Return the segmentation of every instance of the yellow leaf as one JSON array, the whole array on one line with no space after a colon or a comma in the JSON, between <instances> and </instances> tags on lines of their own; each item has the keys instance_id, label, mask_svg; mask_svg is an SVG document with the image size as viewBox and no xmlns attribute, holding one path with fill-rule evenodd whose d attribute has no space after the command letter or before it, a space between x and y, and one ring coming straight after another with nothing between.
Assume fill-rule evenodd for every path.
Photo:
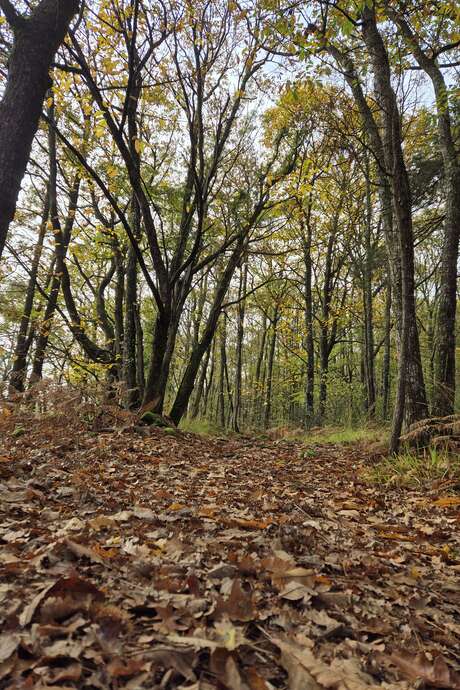
<instances>
[{"instance_id":1,"label":"yellow leaf","mask_svg":"<svg viewBox=\"0 0 460 690\"><path fill-rule=\"evenodd\" d=\"M178 503L172 503L167 509L167 510L172 511L177 511L182 509L186 507L184 504Z\"/></svg>"},{"instance_id":2,"label":"yellow leaf","mask_svg":"<svg viewBox=\"0 0 460 690\"><path fill-rule=\"evenodd\" d=\"M441 498L435 501L434 505L441 507L447 507L460 505L460 497L449 496L447 497Z\"/></svg>"},{"instance_id":3,"label":"yellow leaf","mask_svg":"<svg viewBox=\"0 0 460 690\"><path fill-rule=\"evenodd\" d=\"M146 145L146 143L137 138L135 139L134 140L134 146L137 153L142 153Z\"/></svg>"}]
</instances>

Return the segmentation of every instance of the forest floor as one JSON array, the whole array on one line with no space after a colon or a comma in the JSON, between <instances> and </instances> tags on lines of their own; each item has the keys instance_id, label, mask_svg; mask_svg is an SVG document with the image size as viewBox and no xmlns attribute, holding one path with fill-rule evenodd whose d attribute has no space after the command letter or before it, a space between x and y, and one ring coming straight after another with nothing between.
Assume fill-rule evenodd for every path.
<instances>
[{"instance_id":1,"label":"forest floor","mask_svg":"<svg viewBox=\"0 0 460 690\"><path fill-rule=\"evenodd\" d=\"M300 690L432 687L460 689L460 495L453 483L441 482L422 489L377 487L365 479L370 460L363 445L315 445L248 437L210 438L181 432L138 428L128 423L92 431L63 416L34 421L6 419L0 425L2 444L0 451L0 688L191 689L267 690L274 688Z\"/></svg>"}]
</instances>

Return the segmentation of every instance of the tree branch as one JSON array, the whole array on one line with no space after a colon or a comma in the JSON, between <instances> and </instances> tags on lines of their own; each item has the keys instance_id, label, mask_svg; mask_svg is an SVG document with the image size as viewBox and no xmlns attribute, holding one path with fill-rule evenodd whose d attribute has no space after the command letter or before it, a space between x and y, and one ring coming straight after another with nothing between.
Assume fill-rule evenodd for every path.
<instances>
[{"instance_id":1,"label":"tree branch","mask_svg":"<svg viewBox=\"0 0 460 690\"><path fill-rule=\"evenodd\" d=\"M19 28L24 25L26 21L25 18L20 15L10 1L11 0L0 0L0 8L3 12L9 25L14 29Z\"/></svg>"}]
</instances>

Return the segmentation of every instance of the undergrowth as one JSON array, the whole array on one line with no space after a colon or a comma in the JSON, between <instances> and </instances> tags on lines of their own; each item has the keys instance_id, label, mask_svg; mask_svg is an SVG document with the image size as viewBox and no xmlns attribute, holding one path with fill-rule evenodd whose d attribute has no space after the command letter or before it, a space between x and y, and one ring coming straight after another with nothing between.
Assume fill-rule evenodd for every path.
<instances>
[{"instance_id":1,"label":"undergrowth","mask_svg":"<svg viewBox=\"0 0 460 690\"><path fill-rule=\"evenodd\" d=\"M388 485L413 487L428 486L434 483L447 481L460 488L460 455L433 448L428 448L417 453L413 451L407 451L392 457L384 458L376 463L366 473L366 478L372 482L381 485Z\"/></svg>"},{"instance_id":2,"label":"undergrowth","mask_svg":"<svg viewBox=\"0 0 460 690\"><path fill-rule=\"evenodd\" d=\"M187 418L183 418L178 426L182 431L189 432L201 435L210 436L222 435L222 430L210 421L202 418L195 418L191 419Z\"/></svg>"},{"instance_id":3,"label":"undergrowth","mask_svg":"<svg viewBox=\"0 0 460 690\"><path fill-rule=\"evenodd\" d=\"M327 427L320 429L314 429L304 435L304 440L307 444L311 443L328 444L350 444L362 442L366 442L370 443L384 441L388 433L386 429L382 427L363 426L358 428L352 427L345 427L341 428L333 427Z\"/></svg>"}]
</instances>

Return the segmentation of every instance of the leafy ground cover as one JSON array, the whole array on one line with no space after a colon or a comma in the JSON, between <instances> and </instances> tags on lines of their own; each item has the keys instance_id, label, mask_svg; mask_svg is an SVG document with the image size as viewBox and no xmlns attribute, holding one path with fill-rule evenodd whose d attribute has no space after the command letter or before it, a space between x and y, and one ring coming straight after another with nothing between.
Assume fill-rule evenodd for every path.
<instances>
[{"instance_id":1,"label":"leafy ground cover","mask_svg":"<svg viewBox=\"0 0 460 690\"><path fill-rule=\"evenodd\" d=\"M136 427L130 418L79 423L63 414L34 421L9 417L1 421L2 448L0 452L0 603L2 632L0 638L0 688L192 689L268 690L275 687L299 690L435 687L460 689L460 497L452 481L441 479L424 488L375 485L365 479L370 464L364 446L306 443L245 437L204 437L185 432Z\"/></svg>"}]
</instances>

